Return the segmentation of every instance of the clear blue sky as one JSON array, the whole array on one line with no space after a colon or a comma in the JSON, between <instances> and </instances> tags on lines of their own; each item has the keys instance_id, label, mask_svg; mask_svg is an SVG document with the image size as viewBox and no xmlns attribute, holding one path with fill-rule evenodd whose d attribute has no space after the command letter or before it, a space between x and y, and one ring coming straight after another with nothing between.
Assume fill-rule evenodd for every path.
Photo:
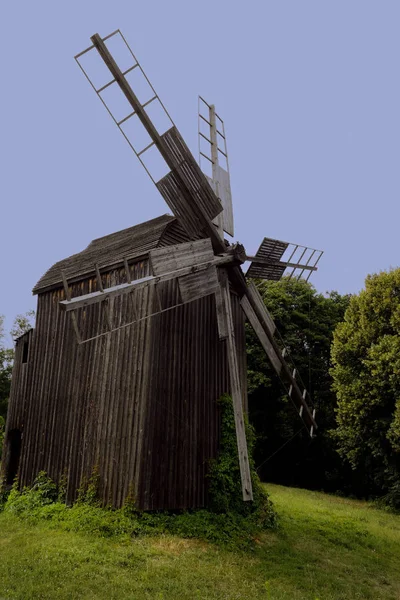
<instances>
[{"instance_id":1,"label":"clear blue sky","mask_svg":"<svg viewBox=\"0 0 400 600\"><path fill-rule=\"evenodd\" d=\"M396 1L340 0L188 1L174 0L145 2L84 0L23 2L2 4L1 59L1 226L0 253L2 267L0 309L9 326L14 316L36 306L31 289L50 264L84 248L92 239L168 212L166 205L76 65L73 56L90 44L90 36L97 31L102 36L120 27L187 142L197 158L197 94L213 102L224 119L228 138L237 239L252 253L265 235L326 250L313 283L319 291L358 292L367 274L398 266L400 98L399 71L400 41L400 2Z\"/></svg>"}]
</instances>

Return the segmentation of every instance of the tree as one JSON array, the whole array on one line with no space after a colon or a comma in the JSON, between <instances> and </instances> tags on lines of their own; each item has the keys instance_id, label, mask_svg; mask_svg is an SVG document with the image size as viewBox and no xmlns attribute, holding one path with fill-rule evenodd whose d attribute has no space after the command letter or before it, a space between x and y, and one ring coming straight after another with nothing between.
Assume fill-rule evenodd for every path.
<instances>
[{"instance_id":1,"label":"tree","mask_svg":"<svg viewBox=\"0 0 400 600\"><path fill-rule=\"evenodd\" d=\"M280 381L271 367L253 332L249 329L247 334L248 364L249 415L258 435L256 458L262 478L282 483L314 488L323 488L334 491L344 485L340 461L328 432L335 425L335 414L336 398L331 389L332 381L330 374L330 347L335 327L342 319L350 298L332 292L326 296L317 293L314 287L303 280L298 281L284 278L280 282L258 281L257 286L269 311L272 315L286 347L304 381L305 386L310 393L317 409L317 420L319 427L315 440L311 440L290 400L286 395Z\"/></svg>"},{"instance_id":2,"label":"tree","mask_svg":"<svg viewBox=\"0 0 400 600\"><path fill-rule=\"evenodd\" d=\"M385 494L389 503L400 509L400 269L367 276L364 289L358 296L353 296L346 312L344 322L336 328L332 349L333 367L331 371L338 400L337 427L333 434L340 454L354 470L363 487L364 494Z\"/></svg>"},{"instance_id":3,"label":"tree","mask_svg":"<svg viewBox=\"0 0 400 600\"><path fill-rule=\"evenodd\" d=\"M0 417L6 418L8 401L11 383L11 377L14 355L14 349L5 347L4 316L0 315ZM30 329L32 326L35 313L31 310L24 314L17 315L15 319L10 333L15 339Z\"/></svg>"},{"instance_id":4,"label":"tree","mask_svg":"<svg viewBox=\"0 0 400 600\"><path fill-rule=\"evenodd\" d=\"M5 337L4 326L4 316L0 315L0 417L6 418L7 406L11 382L11 375L14 352L12 349L7 349L4 344Z\"/></svg>"},{"instance_id":5,"label":"tree","mask_svg":"<svg viewBox=\"0 0 400 600\"><path fill-rule=\"evenodd\" d=\"M31 329L34 325L35 312L34 310L30 310L25 313L17 315L14 320L13 325L10 331L12 338L16 339Z\"/></svg>"}]
</instances>

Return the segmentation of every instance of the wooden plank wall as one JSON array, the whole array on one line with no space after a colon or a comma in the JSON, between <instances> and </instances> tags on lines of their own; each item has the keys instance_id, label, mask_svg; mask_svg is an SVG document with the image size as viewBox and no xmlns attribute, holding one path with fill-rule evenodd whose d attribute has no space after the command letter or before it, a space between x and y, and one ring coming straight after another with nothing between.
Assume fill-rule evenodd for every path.
<instances>
[{"instance_id":1,"label":"wooden plank wall","mask_svg":"<svg viewBox=\"0 0 400 600\"><path fill-rule=\"evenodd\" d=\"M45 470L56 482L65 473L68 477L68 500L73 501L83 476L89 478L97 464L101 478L101 495L104 503L120 506L130 486L135 489L139 471L137 445L141 438L141 421L145 412L146 387L149 379L146 370L150 320L146 320L100 337L78 347L70 316L59 309L59 300L64 299L64 290L59 290L38 296L36 339L30 383L29 403L25 421L20 475L21 485L29 485L40 470ZM153 295L149 290L135 292L134 300L131 295L122 296L114 300L111 309L114 327L146 315L152 309ZM102 303L77 312L78 325L83 339L108 330L107 303ZM96 279L89 279L72 286L72 296L79 295L96 290ZM102 276L104 287L125 282L124 268ZM148 261L131 266L131 279L148 275Z\"/></svg>"},{"instance_id":2,"label":"wooden plank wall","mask_svg":"<svg viewBox=\"0 0 400 600\"><path fill-rule=\"evenodd\" d=\"M210 296L100 337L93 341L78 346L71 320L58 306L65 293L60 289L39 295L36 328L29 365L29 381L21 377L18 359L13 377L15 388L10 409L10 422L24 425L20 468L20 485L30 485L40 470L45 470L56 482L65 474L68 478L68 501L73 502L82 479L90 477L96 465L99 471L102 503L120 507L129 492L135 492L138 505L141 509L184 508L204 506L207 500L207 481L205 476L209 459L215 457L218 448L220 419L216 401L221 394L230 390L224 342L219 342L214 297ZM158 286L115 298L111 303L112 325L116 327L157 310L173 306L178 297L177 281L170 281ZM77 320L83 340L108 330L107 304L103 302L77 311ZM233 302L241 372L246 374L244 328L244 318L238 297L234 295ZM96 279L92 278L72 285L72 297L97 290ZM102 276L104 287L126 282L125 272L121 267ZM148 261L130 266L132 280L148 275Z\"/></svg>"},{"instance_id":3,"label":"wooden plank wall","mask_svg":"<svg viewBox=\"0 0 400 600\"><path fill-rule=\"evenodd\" d=\"M153 341L151 345L152 376L146 423L146 435L143 453L142 476L139 487L139 503L143 508L152 510L206 506L207 501L207 473L210 459L216 458L220 432L220 412L216 401L223 393L229 393L230 387L225 342L219 341L214 297L210 295L155 317L152 331ZM246 375L244 320L238 297L233 295L234 316L240 369ZM176 280L162 284L160 298L163 308L177 296ZM242 395L246 396L245 384Z\"/></svg>"}]
</instances>

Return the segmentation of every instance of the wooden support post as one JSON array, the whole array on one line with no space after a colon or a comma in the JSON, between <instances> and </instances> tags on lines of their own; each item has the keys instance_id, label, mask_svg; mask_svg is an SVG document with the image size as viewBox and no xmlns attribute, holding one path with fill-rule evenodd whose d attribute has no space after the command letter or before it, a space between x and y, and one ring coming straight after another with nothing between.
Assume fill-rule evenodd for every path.
<instances>
[{"instance_id":1,"label":"wooden support post","mask_svg":"<svg viewBox=\"0 0 400 600\"><path fill-rule=\"evenodd\" d=\"M126 258L124 258L124 265L127 282L129 284L131 283L132 279L131 280L130 270L128 262Z\"/></svg>"},{"instance_id":2,"label":"wooden support post","mask_svg":"<svg viewBox=\"0 0 400 600\"><path fill-rule=\"evenodd\" d=\"M215 293L215 297L216 311L218 331L220 341L227 339L228 335L226 318L224 302L223 300L221 286Z\"/></svg>"},{"instance_id":3,"label":"wooden support post","mask_svg":"<svg viewBox=\"0 0 400 600\"><path fill-rule=\"evenodd\" d=\"M100 272L97 264L95 264L96 277L98 290L102 293L104 293L104 289L103 286ZM107 310L106 315L107 313L107 320L109 327L110 332L111 332L113 328L112 324L112 320L111 307L108 299L107 298L108 303Z\"/></svg>"},{"instance_id":4,"label":"wooden support post","mask_svg":"<svg viewBox=\"0 0 400 600\"><path fill-rule=\"evenodd\" d=\"M77 322L76 315L74 311L72 311L71 317L78 344L82 343L81 342L81 338ZM61 271L62 280L63 282L66 299L68 301L72 300L71 299L71 295L66 277L64 271Z\"/></svg>"},{"instance_id":5,"label":"wooden support post","mask_svg":"<svg viewBox=\"0 0 400 600\"><path fill-rule=\"evenodd\" d=\"M228 276L225 269L220 269L220 285L226 319L226 323L227 339L226 340L232 399L233 403L239 462L242 486L243 501L249 501L253 500L252 486L245 430L242 401L242 393L237 357L232 311L231 301Z\"/></svg>"},{"instance_id":6,"label":"wooden support post","mask_svg":"<svg viewBox=\"0 0 400 600\"><path fill-rule=\"evenodd\" d=\"M137 319L137 315L136 298L134 291L132 291L130 295L131 299L132 308L134 319L135 320ZM127 282L127 284L131 284L132 282L129 265L127 260L128 259L124 258L124 265Z\"/></svg>"}]
</instances>

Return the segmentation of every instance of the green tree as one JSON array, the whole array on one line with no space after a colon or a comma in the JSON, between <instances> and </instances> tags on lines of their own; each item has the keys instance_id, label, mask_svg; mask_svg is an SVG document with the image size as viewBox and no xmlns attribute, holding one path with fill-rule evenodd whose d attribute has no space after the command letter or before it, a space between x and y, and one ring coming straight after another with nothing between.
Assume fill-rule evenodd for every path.
<instances>
[{"instance_id":1,"label":"green tree","mask_svg":"<svg viewBox=\"0 0 400 600\"><path fill-rule=\"evenodd\" d=\"M4 327L4 316L0 315L0 417L6 418L8 401L11 383L11 377L14 355L14 348L6 348L6 339ZM24 314L17 315L14 321L10 332L13 338L16 338L32 328L35 312L32 310Z\"/></svg>"},{"instance_id":2,"label":"green tree","mask_svg":"<svg viewBox=\"0 0 400 600\"><path fill-rule=\"evenodd\" d=\"M6 418L7 406L11 382L11 375L14 353L13 349L6 348L5 345L4 316L0 315L0 417Z\"/></svg>"},{"instance_id":3,"label":"green tree","mask_svg":"<svg viewBox=\"0 0 400 600\"><path fill-rule=\"evenodd\" d=\"M364 290L358 295L353 297L345 314L345 321L336 328L332 349L333 367L331 371L338 400L337 427L333 434L341 457L351 465L364 488L365 493L386 495L388 503L400 508L400 269L367 276Z\"/></svg>"},{"instance_id":4,"label":"green tree","mask_svg":"<svg viewBox=\"0 0 400 600\"><path fill-rule=\"evenodd\" d=\"M11 336L15 339L19 337L28 331L34 326L35 312L34 310L30 310L25 313L17 315L14 320L13 325L10 331Z\"/></svg>"},{"instance_id":5,"label":"green tree","mask_svg":"<svg viewBox=\"0 0 400 600\"><path fill-rule=\"evenodd\" d=\"M256 458L262 478L288 484L335 490L344 486L341 463L328 432L334 426L336 399L331 387L332 381L330 374L330 348L335 327L342 320L350 298L331 291L327 296L317 293L312 285L302 280L283 278L280 282L266 281L257 281L257 287L275 322L286 347L312 398L317 410L316 416L319 427L316 438L311 442L307 430L301 430L302 423L295 409L270 365L253 332L249 327L247 335L248 362L249 416L258 436Z\"/></svg>"}]
</instances>

